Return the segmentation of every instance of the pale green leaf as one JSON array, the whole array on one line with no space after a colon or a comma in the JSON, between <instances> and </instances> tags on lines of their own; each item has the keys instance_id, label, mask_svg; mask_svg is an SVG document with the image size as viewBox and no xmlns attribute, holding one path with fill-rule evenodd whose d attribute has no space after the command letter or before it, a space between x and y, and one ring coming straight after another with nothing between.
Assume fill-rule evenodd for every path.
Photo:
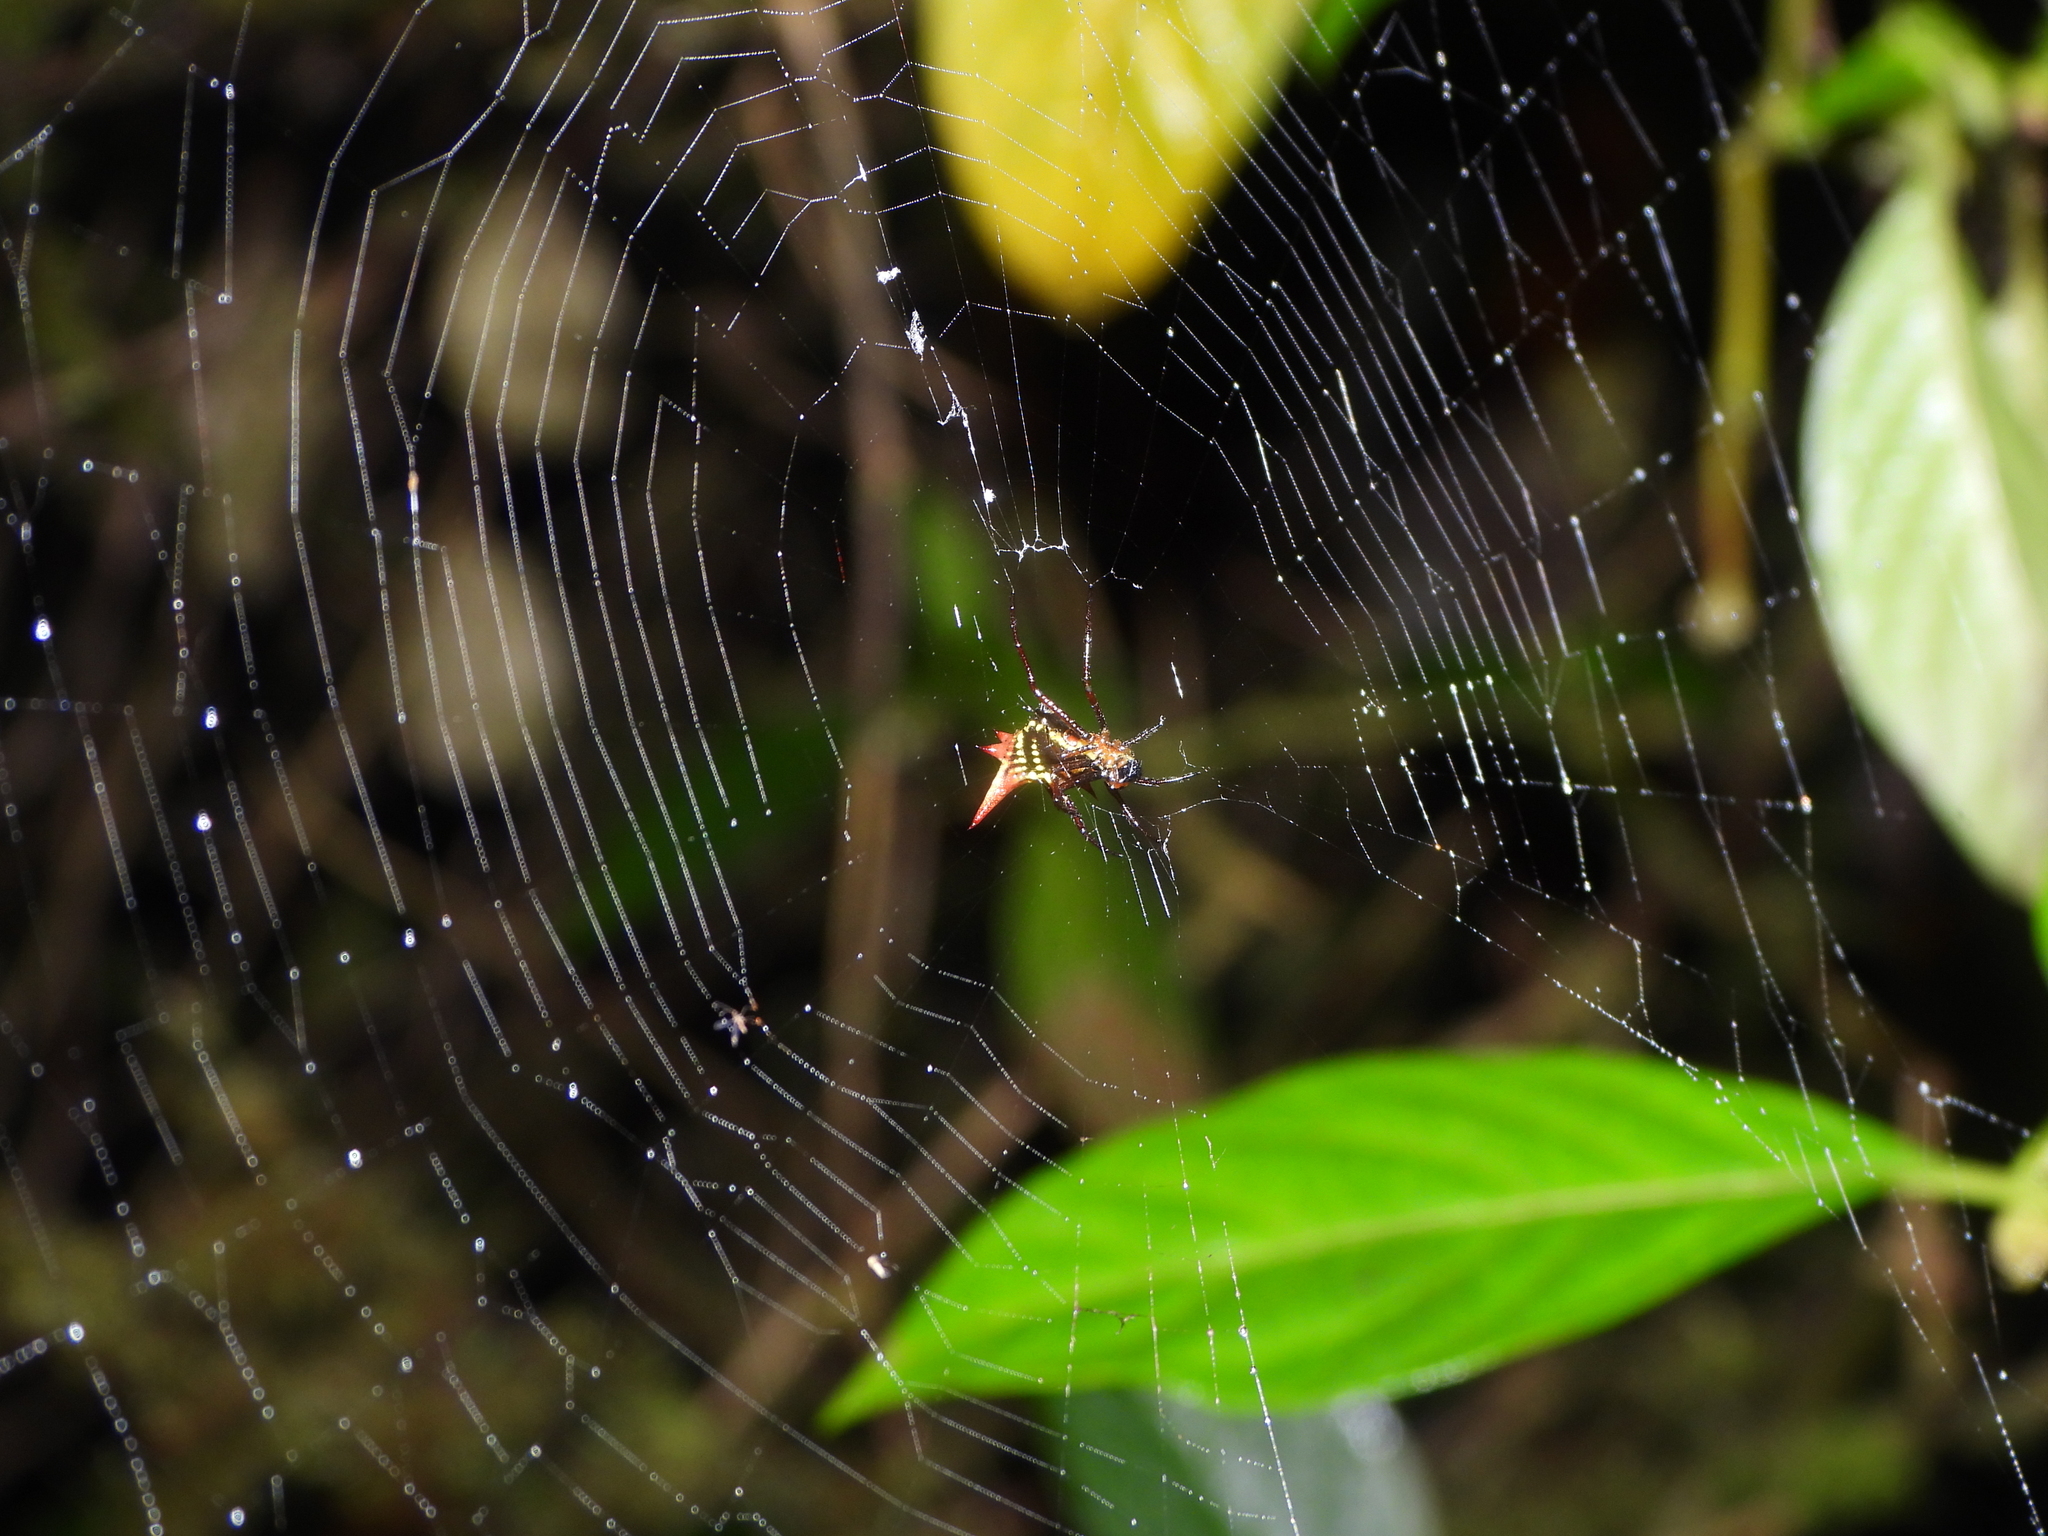
<instances>
[{"instance_id":1,"label":"pale green leaf","mask_svg":"<svg viewBox=\"0 0 2048 1536\"><path fill-rule=\"evenodd\" d=\"M2048 462L2042 439L2041 367L2038 278L2017 274L1996 316L1985 306L1956 229L1951 196L1934 177L1915 177L1896 190L1860 243L1830 307L1808 395L1804 436L1804 504L1817 591L1839 669L1863 718L1986 878L2019 899L2030 900L2039 888L2048 823L2048 641L2039 594L2048 590Z\"/></svg>"},{"instance_id":2,"label":"pale green leaf","mask_svg":"<svg viewBox=\"0 0 2048 1536\"><path fill-rule=\"evenodd\" d=\"M1383 1053L1333 1060L1275 1077L1224 1101L1122 1131L1039 1172L997 1204L907 1302L881 1347L828 1406L827 1421L840 1425L918 1397L1048 1395L1114 1387L1166 1394L1231 1412L1300 1411L1360 1390L1391 1396L1423 1390L1620 1320L1726 1265L1910 1175L1924 1188L1942 1180L1883 1127L1782 1087L1697 1080L1668 1062L1555 1050L1528 1054Z\"/></svg>"},{"instance_id":3,"label":"pale green leaf","mask_svg":"<svg viewBox=\"0 0 2048 1536\"><path fill-rule=\"evenodd\" d=\"M1310 1414L1219 1414L1182 1401L1133 1392L1099 1392L1048 1401L1042 1411L1054 1439L1066 1520L1087 1536L1130 1536L1133 1531L1209 1536L1433 1536L1438 1529L1426 1473L1397 1413L1382 1398L1348 1398Z\"/></svg>"}]
</instances>

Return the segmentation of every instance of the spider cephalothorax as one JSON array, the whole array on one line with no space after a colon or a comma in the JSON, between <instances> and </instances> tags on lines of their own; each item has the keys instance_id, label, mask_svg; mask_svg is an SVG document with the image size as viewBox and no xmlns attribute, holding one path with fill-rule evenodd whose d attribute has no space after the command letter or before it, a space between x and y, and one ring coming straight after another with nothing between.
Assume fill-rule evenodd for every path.
<instances>
[{"instance_id":1,"label":"spider cephalothorax","mask_svg":"<svg viewBox=\"0 0 2048 1536\"><path fill-rule=\"evenodd\" d=\"M1080 726L1037 685L1029 658L1018 638L1012 614L1013 639L1038 705L1016 731L998 731L996 742L981 749L998 759L1000 767L970 825L976 825L1013 791L1025 784L1040 783L1090 842L1096 841L1069 795L1100 782L1135 826L1138 818L1123 801L1119 790L1175 781L1146 779L1132 747L1158 729L1163 720L1125 741L1111 735L1092 685L1092 631L1083 641L1083 687L1099 728L1091 733Z\"/></svg>"}]
</instances>

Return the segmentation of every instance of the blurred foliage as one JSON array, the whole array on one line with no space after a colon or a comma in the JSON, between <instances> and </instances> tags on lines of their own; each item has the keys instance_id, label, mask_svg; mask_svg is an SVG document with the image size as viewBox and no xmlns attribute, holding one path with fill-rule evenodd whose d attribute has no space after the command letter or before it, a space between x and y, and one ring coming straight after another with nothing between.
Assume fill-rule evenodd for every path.
<instances>
[{"instance_id":1,"label":"blurred foliage","mask_svg":"<svg viewBox=\"0 0 2048 1536\"><path fill-rule=\"evenodd\" d=\"M1759 518L1772 603L1755 650L1710 662L1665 638L1685 572L1659 456L1686 458L1697 365L1611 265L1573 294L1571 346L1544 341L1498 398L1501 447L1546 518L1579 517L1598 579L1556 594L1566 670L1482 679L1336 656L1275 587L1272 553L1203 461L1149 437L1182 401L1136 316L1096 352L1020 312L1001 276L946 219L915 117L863 94L900 259L917 269L951 377L998 400L1087 517L1034 529L1031 560L997 559L977 511L983 469L921 426L908 682L896 705L914 839L897 887L931 964L905 982L882 1087L911 1133L875 1186L888 1258L842 1279L753 1196L791 1168L823 1093L777 1054L829 1055L814 996L846 715L831 657L789 654L791 610L830 636L843 606L845 472L829 397L844 373L810 209L834 190L789 154L801 124L758 19L742 14L632 35L657 61L638 139L576 122L551 94L597 76L563 28L523 40L518 7L345 0L266 13L221 0L123 16L58 1L0 7L0 124L8 150L55 129L0 177L0 210L36 347L13 325L0 366L0 466L20 559L0 571L0 740L8 832L0 1288L0 1509L21 1529L221 1528L234 1507L297 1531L383 1531L428 1518L490 1530L691 1529L744 1513L786 1531L900 1529L906 1504L978 1530L1017 1529L1057 1507L1052 1479L991 1448L1036 1433L992 1408L933 1443L886 1415L829 1443L864 1486L713 1382L769 1380L779 1422L804 1425L864 1350L839 1301L876 1326L1005 1158L1030 1167L1160 1101L1183 1102L1331 1052L1400 1044L1615 1042L1616 1015L1701 1062L1736 1054L1735 1013L1825 1085L1837 1045L1904 1134L1995 1157L2048 1106L2041 989L2021 919L1973 878L1844 707L1788 526ZM2032 1471L2048 1428L2038 1303L1988 1300L1972 1238L1952 1214L1907 1207L1805 1237L1625 1327L1419 1401L1412 1413L1452 1531L1707 1533L2021 1528L2004 1433ZM1133 802L1170 825L1171 881L1123 844L1107 863L1038 795L965 836L989 763L974 750L1026 706L1007 631L1013 609L1048 692L1076 704L1085 627L1109 720L1132 732L1165 713L1146 766L1205 778ZM578 681L643 663L583 642L605 632L579 528L610 526L616 496L662 540L665 716ZM1559 86L1558 116L1621 139L1616 97L1689 155L1712 131L1620 7L1598 80ZM564 771L661 719L710 767L645 774L583 821ZM1118 281L1157 281L1241 150L1206 140ZM518 234L498 224L541 139L617 212L654 208L644 229L533 204ZM1248 146L1288 51L1312 65L1366 10L1331 4L1222 90ZM1463 166L1388 111L1370 155L1330 132L1348 176L1386 155L1423 201L1455 194ZM1789 295L1824 292L1844 252L1818 195L1789 210L1778 279ZM583 325L510 332L474 295L501 268ZM652 1039L702 1105L789 1139L752 1142L642 1110L670 1093ZM1923 91L1896 48L1829 112L1858 123ZM879 83L904 67L884 8L850 8L851 68ZM1694 58L1732 90L1755 65L1742 27L1701 19ZM1540 72L1557 38L1505 13L1485 39L1516 79ZM625 446L559 412L592 378L626 405ZM1414 784L1433 836L1384 836L1358 808ZM1488 792L1465 796L1460 706L1494 721ZM644 963L695 1016L637 1019L619 976ZM423 685L417 594L470 658ZM770 1030L736 1050L712 1032L710 1001L757 1003ZM232 305L222 177L229 71L237 83ZM1709 191L1690 182L1665 208L1676 230L1701 230ZM1654 192L1598 161L1603 197L1634 207ZM1013 1130L945 1163L1000 1100ZM321 603L333 695L306 624L308 571ZM69 711L28 624L54 622ZM133 911L106 856L109 819L133 863ZM1296 79L1278 106L1314 124L1321 85ZM398 433L381 397L385 370L419 415ZM545 404L517 359L557 347ZM1777 365L1796 378L1810 334L1787 326ZM1507 274L1459 274L1511 315ZM458 865L473 814L495 867ZM795 1336L794 1365L777 1380L758 1354ZM555 519L507 517L495 480ZM1698 291L1707 274L1679 240L1677 281ZM1857 185L1825 169L1818 185L1853 209ZM187 97L196 151L177 200ZM2008 1373L1977 1393L1973 1350ZM1100 200L1135 230L1130 187ZM1938 1115L1951 1094L1997 1120Z\"/></svg>"},{"instance_id":2,"label":"blurred foliage","mask_svg":"<svg viewBox=\"0 0 2048 1536\"><path fill-rule=\"evenodd\" d=\"M1084 1137L1157 1114L1199 1093L1203 1044L1158 893L1136 892L1123 861L1079 840L1061 816L1019 817L994 918L998 983L1033 1033L1035 1046L1049 1052L1074 1075L1061 1088L1062 1115ZM1110 812L1094 816L1107 838L1117 835Z\"/></svg>"},{"instance_id":3,"label":"blurred foliage","mask_svg":"<svg viewBox=\"0 0 2048 1536\"><path fill-rule=\"evenodd\" d=\"M1887 12L1829 71L1779 104L1775 133L1811 153L1846 131L1867 131L1903 179L1858 246L1828 311L1803 424L1803 498L1818 590L1843 676L1862 714L1988 881L2023 901L2039 889L2048 834L2048 801L2034 771L2048 733L2048 500L2048 275L2044 275L2038 171L2013 137L2030 133L2030 99L2048 50L2023 63L1999 54L1964 20L1940 5L1906 4ZM1985 295L1959 221L1959 198L1979 176L2000 206L1996 298Z\"/></svg>"},{"instance_id":4,"label":"blurred foliage","mask_svg":"<svg viewBox=\"0 0 2048 1536\"><path fill-rule=\"evenodd\" d=\"M2048 591L2048 422L2029 421L2020 382L2048 367L2048 296L2038 259L2013 265L1994 311L1977 292L1952 212L1954 193L1940 178L1924 174L1894 193L1859 249L1833 305L1808 407L1805 499L1815 568L1835 653L1862 714L1988 879L2021 900L2034 895L2048 844L2048 792L2032 769L2048 746L2048 613L2035 596ZM2017 347L1998 344L2018 327Z\"/></svg>"}]
</instances>

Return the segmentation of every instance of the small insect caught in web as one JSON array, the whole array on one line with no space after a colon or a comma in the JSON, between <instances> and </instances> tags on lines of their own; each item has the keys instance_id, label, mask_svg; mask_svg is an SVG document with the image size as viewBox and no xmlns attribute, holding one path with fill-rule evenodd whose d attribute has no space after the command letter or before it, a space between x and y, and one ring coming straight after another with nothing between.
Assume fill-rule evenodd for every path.
<instances>
[{"instance_id":1,"label":"small insect caught in web","mask_svg":"<svg viewBox=\"0 0 2048 1536\"><path fill-rule=\"evenodd\" d=\"M1191 774L1167 778L1147 778L1133 748L1164 726L1164 718L1127 740L1112 735L1092 684L1092 620L1084 633L1082 683L1098 728L1091 732L1075 721L1037 684L1032 663L1022 643L1014 608L1011 615L1012 638L1036 703L1017 731L998 731L996 742L981 748L999 761L998 771L969 826L978 825L1011 793L1025 784L1040 783L1088 841L1101 847L1070 795L1100 784L1133 827L1149 836L1151 831L1122 797L1122 790L1181 782Z\"/></svg>"},{"instance_id":2,"label":"small insect caught in web","mask_svg":"<svg viewBox=\"0 0 2048 1536\"><path fill-rule=\"evenodd\" d=\"M767 1027L754 1000L750 997L743 1007L737 1007L714 999L712 1005L715 1017L714 1028L728 1038L736 1046L751 1029L767 1033Z\"/></svg>"}]
</instances>

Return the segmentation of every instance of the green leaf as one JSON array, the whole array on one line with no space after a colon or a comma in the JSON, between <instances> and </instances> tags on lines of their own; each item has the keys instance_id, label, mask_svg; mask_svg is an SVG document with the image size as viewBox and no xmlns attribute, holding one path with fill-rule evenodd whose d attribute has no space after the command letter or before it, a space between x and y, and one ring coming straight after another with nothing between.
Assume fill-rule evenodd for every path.
<instances>
[{"instance_id":1,"label":"green leaf","mask_svg":"<svg viewBox=\"0 0 2048 1536\"><path fill-rule=\"evenodd\" d=\"M1087 321L1142 298L1165 279L1207 217L1234 167L1257 140L1272 102L1297 56L1313 71L1327 71L1386 0L1127 0L1111 4L1066 0L925 0L918 14L923 83L937 139L973 225L1012 286L1056 314Z\"/></svg>"},{"instance_id":2,"label":"green leaf","mask_svg":"<svg viewBox=\"0 0 2048 1536\"><path fill-rule=\"evenodd\" d=\"M1997 311L1987 308L1962 247L1946 182L1922 173L1901 184L1863 237L1830 305L1808 394L1804 433L1804 512L1816 585L1839 669L1858 710L1983 876L2019 900L2030 901L2040 886L2048 827L2048 612L2048 463L2039 372L2048 367L2040 274L2014 270Z\"/></svg>"},{"instance_id":3,"label":"green leaf","mask_svg":"<svg viewBox=\"0 0 2048 1536\"><path fill-rule=\"evenodd\" d=\"M1299 61L1311 77L1319 81L1326 80L1341 65L1369 19L1391 0L1316 0L1311 4L1307 29L1299 51Z\"/></svg>"},{"instance_id":4,"label":"green leaf","mask_svg":"<svg viewBox=\"0 0 2048 1536\"><path fill-rule=\"evenodd\" d=\"M2044 251L2042 228L2042 192L2038 176L2023 160L2007 178L2005 280L1983 323L1989 408L2000 418L1992 440L2007 480L2038 485L2048 478L2048 251ZM2048 519L2020 518L2014 523L2038 612L2048 616Z\"/></svg>"},{"instance_id":5,"label":"green leaf","mask_svg":"<svg viewBox=\"0 0 2048 1536\"><path fill-rule=\"evenodd\" d=\"M1112 859L1084 840L1038 787L1029 785L999 812L1016 827L995 917L994 933L1001 986L1044 1046L1063 1062L1058 1111L1084 1134L1107 1130L1192 1098L1198 1091L1200 1044L1167 912L1142 860ZM1111 813L1098 809L1089 818L1101 827ZM1104 825L1102 839L1114 846L1117 830ZM1082 790L1072 798L1084 804L1092 797Z\"/></svg>"},{"instance_id":6,"label":"green leaf","mask_svg":"<svg viewBox=\"0 0 2048 1536\"><path fill-rule=\"evenodd\" d=\"M1080 994L1114 994L1118 1009L1137 1009L1188 1031L1192 1012L1181 985L1167 912L1144 883L1143 866L1108 857L1081 837L1042 792L1028 786L1010 816L1030 817L1018 840L998 908L997 938L1002 986L1027 1019L1046 1020L1074 1009ZM1084 789L1071 796L1079 803L1090 798Z\"/></svg>"},{"instance_id":7,"label":"green leaf","mask_svg":"<svg viewBox=\"0 0 2048 1536\"><path fill-rule=\"evenodd\" d=\"M915 693L953 718L985 720L992 696L1007 696L1006 680L991 672L990 658L1010 656L1008 617L1010 598L997 572L988 536L965 505L945 491L925 488L908 505L908 546L916 620L912 661Z\"/></svg>"},{"instance_id":8,"label":"green leaf","mask_svg":"<svg viewBox=\"0 0 2048 1536\"><path fill-rule=\"evenodd\" d=\"M2004 132L2009 123L2009 80L2013 66L1964 19L1943 5L1910 3L1890 7L1854 41L1836 64L1809 85L1789 121L1807 145L1820 145L1841 133L1882 123L1918 102L1937 97L1972 136L1987 140Z\"/></svg>"},{"instance_id":9,"label":"green leaf","mask_svg":"<svg viewBox=\"0 0 2048 1536\"><path fill-rule=\"evenodd\" d=\"M964 507L947 492L926 488L913 497L909 506L911 562L921 641L934 650L964 650L971 664L984 671L988 644L981 631L1007 639L1007 597L993 562L988 536Z\"/></svg>"},{"instance_id":10,"label":"green leaf","mask_svg":"<svg viewBox=\"0 0 2048 1536\"><path fill-rule=\"evenodd\" d=\"M1717 1083L1643 1057L1553 1051L1522 1054L1383 1053L1333 1060L1283 1074L1208 1107L1132 1128L1034 1174L969 1231L893 1323L880 1352L843 1385L824 1417L839 1426L920 1397L1052 1394L1121 1387L1193 1400L1229 1412L1298 1411L1358 1390L1391 1396L1425 1390L1622 1319L1744 1256L1904 1180L1937 1189L1964 1176L1950 1165L1936 1172L1882 1126L1777 1085Z\"/></svg>"},{"instance_id":11,"label":"green leaf","mask_svg":"<svg viewBox=\"0 0 2048 1536\"><path fill-rule=\"evenodd\" d=\"M2044 887L2043 891L2036 897L2031 914L2031 924L2037 959L2043 968L2044 974L2048 974L2048 887Z\"/></svg>"}]
</instances>

